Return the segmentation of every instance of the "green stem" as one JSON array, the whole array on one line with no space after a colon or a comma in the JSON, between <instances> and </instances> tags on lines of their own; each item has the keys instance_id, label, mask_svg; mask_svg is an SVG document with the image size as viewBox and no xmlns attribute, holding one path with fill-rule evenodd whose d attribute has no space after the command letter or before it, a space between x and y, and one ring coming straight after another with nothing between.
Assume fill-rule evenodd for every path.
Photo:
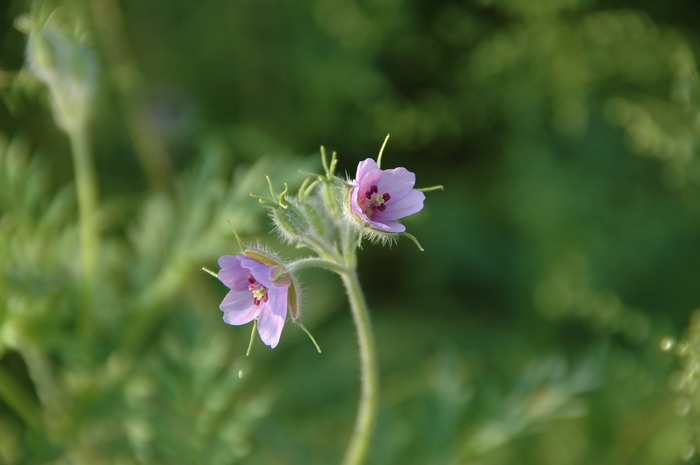
<instances>
[{"instance_id":1,"label":"green stem","mask_svg":"<svg viewBox=\"0 0 700 465\"><path fill-rule=\"evenodd\" d=\"M79 126L68 132L73 158L79 213L80 242L81 278L82 303L81 307L80 322L83 333L88 335L91 325L91 305L93 284L96 268L98 244L99 239L97 225L97 188L95 170L90 150L86 127Z\"/></svg>"},{"instance_id":2,"label":"green stem","mask_svg":"<svg viewBox=\"0 0 700 465\"><path fill-rule=\"evenodd\" d=\"M361 394L354 431L343 461L343 465L360 465L365 462L375 422L378 403L379 386L377 357L374 339L371 328L368 310L355 269L354 268L340 274L348 295L354 321L357 331L360 354L361 378Z\"/></svg>"},{"instance_id":3,"label":"green stem","mask_svg":"<svg viewBox=\"0 0 700 465\"><path fill-rule=\"evenodd\" d=\"M309 268L320 268L335 272L342 275L346 271L345 267L335 262L319 258L311 257L313 258L305 258L288 263L285 267L285 271L293 272Z\"/></svg>"}]
</instances>

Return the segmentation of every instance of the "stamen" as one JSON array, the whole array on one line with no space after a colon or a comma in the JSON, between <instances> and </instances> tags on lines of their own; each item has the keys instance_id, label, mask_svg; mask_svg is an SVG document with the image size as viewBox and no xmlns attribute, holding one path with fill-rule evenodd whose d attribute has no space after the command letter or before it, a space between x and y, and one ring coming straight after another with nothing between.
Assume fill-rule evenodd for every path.
<instances>
[{"instance_id":1,"label":"stamen","mask_svg":"<svg viewBox=\"0 0 700 465\"><path fill-rule=\"evenodd\" d=\"M258 305L262 302L268 302L268 289L255 280L253 276L249 274L248 279L249 284L248 288L253 295L253 301L254 305Z\"/></svg>"},{"instance_id":2,"label":"stamen","mask_svg":"<svg viewBox=\"0 0 700 465\"><path fill-rule=\"evenodd\" d=\"M360 201L361 207L365 213L371 216L378 211L382 212L386 210L386 206L385 203L391 199L391 195L387 192L381 195L378 195L378 185L371 185L369 189L365 193L365 197L369 202Z\"/></svg>"}]
</instances>

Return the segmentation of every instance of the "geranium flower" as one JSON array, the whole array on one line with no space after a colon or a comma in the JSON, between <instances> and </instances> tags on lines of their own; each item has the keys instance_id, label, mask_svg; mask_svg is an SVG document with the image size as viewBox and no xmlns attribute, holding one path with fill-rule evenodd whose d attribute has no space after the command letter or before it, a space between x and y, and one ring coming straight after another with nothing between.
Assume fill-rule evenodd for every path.
<instances>
[{"instance_id":1,"label":"geranium flower","mask_svg":"<svg viewBox=\"0 0 700 465\"><path fill-rule=\"evenodd\" d=\"M224 255L218 261L220 268L217 278L230 289L220 305L220 310L225 313L223 318L226 323L233 325L242 325L257 319L257 325L259 336L264 343L272 348L277 346L285 323L288 305L288 297L291 280L288 274L276 277L281 266L269 265L257 259L244 255Z\"/></svg>"},{"instance_id":2,"label":"geranium flower","mask_svg":"<svg viewBox=\"0 0 700 465\"><path fill-rule=\"evenodd\" d=\"M405 231L406 227L396 221L396 220L419 212L423 207L425 195L414 188L415 182L415 174L402 167L382 171L374 160L369 158L358 164L356 178L351 181L350 202L352 213L370 228L388 233L397 233Z\"/></svg>"}]
</instances>

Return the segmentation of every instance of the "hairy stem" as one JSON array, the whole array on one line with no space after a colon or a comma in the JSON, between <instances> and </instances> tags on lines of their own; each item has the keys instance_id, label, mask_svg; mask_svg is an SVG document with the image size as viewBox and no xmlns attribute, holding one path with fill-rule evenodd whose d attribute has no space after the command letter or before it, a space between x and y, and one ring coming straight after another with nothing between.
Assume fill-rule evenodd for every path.
<instances>
[{"instance_id":1,"label":"hairy stem","mask_svg":"<svg viewBox=\"0 0 700 465\"><path fill-rule=\"evenodd\" d=\"M347 270L344 266L340 265L335 262L314 257L297 260L289 263L285 266L285 270L291 272L302 270L308 268L320 268L329 270L341 274Z\"/></svg>"},{"instance_id":2,"label":"hairy stem","mask_svg":"<svg viewBox=\"0 0 700 465\"><path fill-rule=\"evenodd\" d=\"M97 224L97 186L94 166L90 150L86 128L81 125L68 132L72 151L79 212L80 242L81 282L82 300L81 304L80 325L84 334L89 334L91 325L91 317L92 283L94 279L96 269L99 238Z\"/></svg>"},{"instance_id":3,"label":"hairy stem","mask_svg":"<svg viewBox=\"0 0 700 465\"><path fill-rule=\"evenodd\" d=\"M354 431L343 460L343 465L360 465L364 463L367 455L375 422L378 403L378 368L375 344L370 322L368 310L355 269L353 268L340 274L347 292L354 321L357 330L361 371L361 393Z\"/></svg>"}]
</instances>

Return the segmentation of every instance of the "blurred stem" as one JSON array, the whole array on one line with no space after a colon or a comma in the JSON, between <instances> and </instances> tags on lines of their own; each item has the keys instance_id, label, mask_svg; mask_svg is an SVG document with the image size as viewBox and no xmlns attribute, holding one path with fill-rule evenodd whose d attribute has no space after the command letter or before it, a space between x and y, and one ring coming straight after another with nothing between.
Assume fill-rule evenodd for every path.
<instances>
[{"instance_id":1,"label":"blurred stem","mask_svg":"<svg viewBox=\"0 0 700 465\"><path fill-rule=\"evenodd\" d=\"M40 421L40 414L34 399L27 394L26 390L18 384L14 378L10 375L0 366L0 396L5 402L9 406L33 429L38 429Z\"/></svg>"},{"instance_id":2,"label":"blurred stem","mask_svg":"<svg viewBox=\"0 0 700 465\"><path fill-rule=\"evenodd\" d=\"M148 107L144 91L143 79L128 43L121 9L118 0L93 0L90 4L96 34L100 41L105 54L109 72L115 86L122 97L119 101L125 116L129 131L132 137L139 161L152 187L163 190L167 189L172 173L172 168L165 143L161 137L155 121Z\"/></svg>"},{"instance_id":3,"label":"blurred stem","mask_svg":"<svg viewBox=\"0 0 700 465\"><path fill-rule=\"evenodd\" d=\"M95 170L89 146L87 131L85 125L78 125L68 132L73 158L79 210L80 241L81 279L81 290L82 296L80 322L82 332L85 337L89 334L91 326L91 310L93 282L96 270L98 243L99 239L97 225L97 188Z\"/></svg>"},{"instance_id":4,"label":"blurred stem","mask_svg":"<svg viewBox=\"0 0 700 465\"><path fill-rule=\"evenodd\" d=\"M355 427L343 461L343 465L360 465L365 462L375 422L378 403L378 365L374 337L372 332L368 310L355 268L351 267L347 271L340 273L347 292L354 321L357 330L361 371L361 393Z\"/></svg>"}]
</instances>

